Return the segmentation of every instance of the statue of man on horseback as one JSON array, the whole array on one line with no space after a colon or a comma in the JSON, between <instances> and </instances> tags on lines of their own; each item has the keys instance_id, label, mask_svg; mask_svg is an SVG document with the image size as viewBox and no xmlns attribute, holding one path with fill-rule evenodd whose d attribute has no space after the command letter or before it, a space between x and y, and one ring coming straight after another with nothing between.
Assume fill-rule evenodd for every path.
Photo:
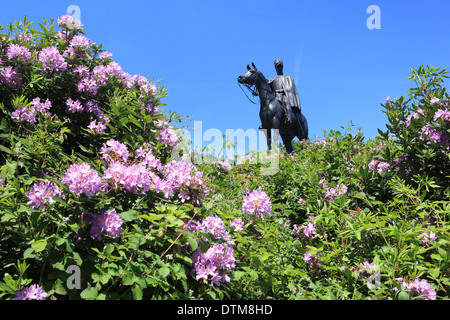
<instances>
[{"instance_id":1,"label":"statue of man on horseback","mask_svg":"<svg viewBox=\"0 0 450 320\"><path fill-rule=\"evenodd\" d=\"M292 124L296 120L295 113L299 113L301 109L298 92L295 84L292 77L287 75L283 75L283 61L280 59L276 59L274 63L277 74L274 78L268 79L268 83L270 86L277 99L282 105L285 111L286 117L286 124Z\"/></svg>"},{"instance_id":2,"label":"statue of man on horseback","mask_svg":"<svg viewBox=\"0 0 450 320\"><path fill-rule=\"evenodd\" d=\"M244 85L255 95L259 96L260 100L260 109L259 116L262 123L260 129L264 130L266 135L268 147L270 151L272 140L271 129L274 129L275 135L279 133L289 154L293 152L292 139L297 136L299 140L308 140L308 124L305 116L301 111L297 89L291 77L283 75L282 70L282 61L277 59L275 65L277 72L277 76L269 80L260 72L252 62L252 68L247 64L247 71L237 78L238 83ZM291 122L287 123L286 118Z\"/></svg>"}]
</instances>

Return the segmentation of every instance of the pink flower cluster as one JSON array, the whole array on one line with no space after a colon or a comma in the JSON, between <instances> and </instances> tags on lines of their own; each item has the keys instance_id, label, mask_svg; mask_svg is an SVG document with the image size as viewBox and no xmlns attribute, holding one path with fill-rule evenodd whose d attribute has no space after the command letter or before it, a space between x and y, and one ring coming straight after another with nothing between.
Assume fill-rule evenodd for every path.
<instances>
[{"instance_id":1,"label":"pink flower cluster","mask_svg":"<svg viewBox=\"0 0 450 320\"><path fill-rule=\"evenodd\" d=\"M211 278L211 284L219 286L221 282L228 282L231 280L227 272L232 272L236 265L236 260L234 257L234 249L226 244L215 244L208 249L205 253L198 249L191 257L196 275L196 280L200 280L205 283Z\"/></svg>"},{"instance_id":2,"label":"pink flower cluster","mask_svg":"<svg viewBox=\"0 0 450 320\"><path fill-rule=\"evenodd\" d=\"M407 128L408 127L411 125L411 120L412 118L417 119L422 115L423 117L424 113L424 110L418 107L417 112L413 112L407 116L406 120L407 120L405 124Z\"/></svg>"},{"instance_id":3,"label":"pink flower cluster","mask_svg":"<svg viewBox=\"0 0 450 320\"><path fill-rule=\"evenodd\" d=\"M419 299L428 300L436 300L436 292L426 280L422 279L423 280L415 279L414 281L406 279L400 278L395 279L401 284L404 290L408 291L415 296L419 296ZM396 292L399 288L393 288Z\"/></svg>"},{"instance_id":4,"label":"pink flower cluster","mask_svg":"<svg viewBox=\"0 0 450 320\"><path fill-rule=\"evenodd\" d=\"M111 163L115 161L120 161L127 162L129 157L129 152L125 144L113 139L109 139L102 147L100 151L101 154L103 154L102 158L108 163Z\"/></svg>"},{"instance_id":5,"label":"pink flower cluster","mask_svg":"<svg viewBox=\"0 0 450 320\"><path fill-rule=\"evenodd\" d=\"M119 162L115 161L110 164L108 168L104 173L104 178L112 183L112 188L119 188L123 189L127 193L138 193L142 192L144 193L150 189L154 189L156 188L153 181L158 179L154 173L148 170L147 166L142 163L133 164L128 166Z\"/></svg>"},{"instance_id":6,"label":"pink flower cluster","mask_svg":"<svg viewBox=\"0 0 450 320\"><path fill-rule=\"evenodd\" d=\"M450 112L447 108L445 109L438 109L435 113L433 117L434 120L436 121L440 119L445 122L448 123L450 122Z\"/></svg>"},{"instance_id":7,"label":"pink flower cluster","mask_svg":"<svg viewBox=\"0 0 450 320\"><path fill-rule=\"evenodd\" d=\"M65 176L62 180L62 183L67 184L69 188L69 191L75 193L76 195L80 195L84 193L88 197L94 197L97 193L105 191L108 183L103 182L99 175L89 164L85 163L80 164L74 164L66 171Z\"/></svg>"},{"instance_id":8,"label":"pink flower cluster","mask_svg":"<svg viewBox=\"0 0 450 320\"><path fill-rule=\"evenodd\" d=\"M202 197L207 194L208 190L202 179L203 173L198 171L196 167L190 162L173 160L164 165L153 155L152 151L142 147L136 150L136 156L134 162L130 162L130 153L125 145L111 138L101 149L101 152L105 161L109 166L105 172L105 179L112 182L114 188L121 187L127 192L146 192L149 190L153 190L164 195L168 199L176 195L183 202L189 202L195 204L199 204Z\"/></svg>"},{"instance_id":9,"label":"pink flower cluster","mask_svg":"<svg viewBox=\"0 0 450 320\"><path fill-rule=\"evenodd\" d=\"M178 138L174 129L174 128L169 125L168 121L162 120L156 120L155 123L158 128L159 134L155 138L167 147L168 146L175 147L178 143Z\"/></svg>"},{"instance_id":10,"label":"pink flower cluster","mask_svg":"<svg viewBox=\"0 0 450 320\"><path fill-rule=\"evenodd\" d=\"M440 121L440 125L437 127L432 127L430 123L427 124L420 129L419 135L419 139L426 142L431 141L435 143L440 145L444 151L449 150L450 138L446 131L444 127L448 125L450 121L450 111L446 108L442 107L435 112L433 116L433 121ZM413 112L407 116L405 126L408 127L410 126L412 118L417 119L425 116L424 109L418 108L416 112ZM441 99L433 97L430 102L432 104L439 103ZM441 103L440 106L448 106L448 103L445 104Z\"/></svg>"},{"instance_id":11,"label":"pink flower cluster","mask_svg":"<svg viewBox=\"0 0 450 320\"><path fill-rule=\"evenodd\" d=\"M50 72L50 73L57 72L61 72L66 70L68 65L63 56L62 56L57 48L53 46L48 46L50 47L43 48L39 54L39 60L43 65L43 69Z\"/></svg>"},{"instance_id":12,"label":"pink flower cluster","mask_svg":"<svg viewBox=\"0 0 450 320\"><path fill-rule=\"evenodd\" d=\"M436 234L434 232L430 231L428 232L422 232L420 233L424 236L423 237L421 241L422 245L426 246L424 247L429 247L431 246L430 241L431 240L435 241L437 238Z\"/></svg>"},{"instance_id":13,"label":"pink flower cluster","mask_svg":"<svg viewBox=\"0 0 450 320\"><path fill-rule=\"evenodd\" d=\"M269 196L264 191L263 192L261 186L259 190L254 190L247 195L245 197L242 204L242 212L257 217L264 219L264 216L270 216L271 211L272 207Z\"/></svg>"},{"instance_id":14,"label":"pink flower cluster","mask_svg":"<svg viewBox=\"0 0 450 320\"><path fill-rule=\"evenodd\" d=\"M325 190L325 192L323 196L324 199L331 201L337 198L338 196L347 194L348 187L345 185L338 185L334 188L329 186L325 184L324 179L320 179L318 186Z\"/></svg>"},{"instance_id":15,"label":"pink flower cluster","mask_svg":"<svg viewBox=\"0 0 450 320\"><path fill-rule=\"evenodd\" d=\"M81 29L83 25L82 25L80 20L75 19L75 18L68 14L67 14L58 18L58 26L65 29L72 30L72 31Z\"/></svg>"},{"instance_id":16,"label":"pink flower cluster","mask_svg":"<svg viewBox=\"0 0 450 320\"><path fill-rule=\"evenodd\" d=\"M28 199L27 204L31 206L34 210L40 207L45 212L45 203L51 204L56 201L52 198L56 196L62 199L62 192L60 188L54 183L48 180L43 180L45 181L40 181L34 184L33 185L30 190L26 195Z\"/></svg>"},{"instance_id":17,"label":"pink flower cluster","mask_svg":"<svg viewBox=\"0 0 450 320\"><path fill-rule=\"evenodd\" d=\"M41 98L37 97L32 100L32 105L28 107L21 107L13 112L11 117L18 120L20 122L28 122L34 125L36 122L36 116L40 113L46 116L50 115L48 110L52 107L51 102L47 99L45 103L41 103L40 99Z\"/></svg>"},{"instance_id":18,"label":"pink flower cluster","mask_svg":"<svg viewBox=\"0 0 450 320\"><path fill-rule=\"evenodd\" d=\"M81 35L77 35L72 38L72 39L69 44L69 46L63 54L63 56L73 58L79 58L84 56L88 56L88 52L87 51L90 47L92 43L93 42L89 39Z\"/></svg>"},{"instance_id":19,"label":"pink flower cluster","mask_svg":"<svg viewBox=\"0 0 450 320\"><path fill-rule=\"evenodd\" d=\"M318 259L318 258L311 254L311 252L307 251L306 251L303 257L305 262L311 270L313 273L317 274L322 273L323 270L319 267L322 265L324 265L326 264ZM318 256L320 256L320 253L317 253Z\"/></svg>"},{"instance_id":20,"label":"pink flower cluster","mask_svg":"<svg viewBox=\"0 0 450 320\"><path fill-rule=\"evenodd\" d=\"M16 300L43 300L47 295L47 293L38 285L34 284L27 287L26 287L21 290L16 292Z\"/></svg>"},{"instance_id":21,"label":"pink flower cluster","mask_svg":"<svg viewBox=\"0 0 450 320\"><path fill-rule=\"evenodd\" d=\"M419 137L422 141L432 141L443 146L448 145L450 141L450 137L448 136L444 130L436 129L438 128L433 128L428 124L421 128L421 129Z\"/></svg>"},{"instance_id":22,"label":"pink flower cluster","mask_svg":"<svg viewBox=\"0 0 450 320\"><path fill-rule=\"evenodd\" d=\"M7 58L10 60L15 60L23 62L27 62L27 61L31 60L31 54L28 48L25 47L20 45L15 44L11 44L6 51Z\"/></svg>"},{"instance_id":23,"label":"pink flower cluster","mask_svg":"<svg viewBox=\"0 0 450 320\"><path fill-rule=\"evenodd\" d=\"M86 223L91 225L91 229L90 232L93 239L102 240L102 234L104 233L109 236L115 238L120 237L122 230L123 232L122 223L122 218L117 214L115 209L109 210L111 211L104 212L100 215L89 215L87 219L86 218Z\"/></svg>"},{"instance_id":24,"label":"pink flower cluster","mask_svg":"<svg viewBox=\"0 0 450 320\"><path fill-rule=\"evenodd\" d=\"M223 220L219 217L209 216L203 219L191 222L183 227L184 231L206 233L212 236L215 240L219 239L225 242L222 244L213 244L204 254L199 246L196 251L192 254L191 258L193 262L193 271L196 275L196 279L206 283L211 278L211 284L219 286L221 282L229 282L230 278L228 274L235 268L235 262L233 245L234 244L230 235L226 229ZM244 224L241 219L235 219L229 224L234 227L236 232L242 230ZM208 239L202 236L203 241L208 241Z\"/></svg>"},{"instance_id":25,"label":"pink flower cluster","mask_svg":"<svg viewBox=\"0 0 450 320\"><path fill-rule=\"evenodd\" d=\"M20 73L18 68L10 66L1 69L0 72L0 83L1 83L11 88L20 87L22 86L22 77Z\"/></svg>"},{"instance_id":26,"label":"pink flower cluster","mask_svg":"<svg viewBox=\"0 0 450 320\"><path fill-rule=\"evenodd\" d=\"M188 161L182 161L172 160L165 165L161 170L163 177L160 181L155 182L159 191L164 193L165 197L168 198L174 194L178 194L178 198L183 202L189 202L195 204L200 204L201 198L207 194L209 190L203 181L203 173L198 170L195 165Z\"/></svg>"},{"instance_id":27,"label":"pink flower cluster","mask_svg":"<svg viewBox=\"0 0 450 320\"><path fill-rule=\"evenodd\" d=\"M375 170L380 174L383 172L389 172L390 170L390 165L388 162L382 161L375 159L374 159L369 163L368 168L369 166L369 171L373 171Z\"/></svg>"},{"instance_id":28,"label":"pink flower cluster","mask_svg":"<svg viewBox=\"0 0 450 320\"><path fill-rule=\"evenodd\" d=\"M235 232L238 232L243 230L244 224L243 220L239 218L235 218L234 220L230 222L230 226L233 227Z\"/></svg>"},{"instance_id":29,"label":"pink flower cluster","mask_svg":"<svg viewBox=\"0 0 450 320\"><path fill-rule=\"evenodd\" d=\"M299 235L300 239L303 240L312 239L316 237L317 236L316 227L313 221L311 221L314 217L315 216L309 216L308 219L309 221L307 221L306 225L302 225L294 224L293 229L294 232Z\"/></svg>"},{"instance_id":30,"label":"pink flower cluster","mask_svg":"<svg viewBox=\"0 0 450 320\"><path fill-rule=\"evenodd\" d=\"M223 220L219 217L207 216L209 217L204 218L198 225L198 229L213 236L213 237L218 238L224 239L229 238L229 233L226 229Z\"/></svg>"},{"instance_id":31,"label":"pink flower cluster","mask_svg":"<svg viewBox=\"0 0 450 320\"><path fill-rule=\"evenodd\" d=\"M215 163L216 165L219 169L219 170L230 171L232 169L232 165L229 162L225 161L218 161Z\"/></svg>"}]
</instances>

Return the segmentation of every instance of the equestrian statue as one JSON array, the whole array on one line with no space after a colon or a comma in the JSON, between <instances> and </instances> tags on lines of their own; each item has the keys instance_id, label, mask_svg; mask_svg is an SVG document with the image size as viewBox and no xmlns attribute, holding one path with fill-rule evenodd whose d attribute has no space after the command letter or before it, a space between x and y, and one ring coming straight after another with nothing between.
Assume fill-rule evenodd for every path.
<instances>
[{"instance_id":1,"label":"equestrian statue","mask_svg":"<svg viewBox=\"0 0 450 320\"><path fill-rule=\"evenodd\" d=\"M252 62L252 68L247 64L247 72L237 78L238 83L246 85L252 93L260 98L260 117L262 125L259 129L263 129L266 135L268 148L271 149L272 140L271 133L271 129L278 130L286 150L289 154L293 152L292 141L295 136L300 140L308 140L308 126L306 118L301 111L301 107L297 90L292 77L283 74L283 63L281 59L276 59L274 63L277 74L274 78L267 80L261 71L260 72Z\"/></svg>"}]
</instances>

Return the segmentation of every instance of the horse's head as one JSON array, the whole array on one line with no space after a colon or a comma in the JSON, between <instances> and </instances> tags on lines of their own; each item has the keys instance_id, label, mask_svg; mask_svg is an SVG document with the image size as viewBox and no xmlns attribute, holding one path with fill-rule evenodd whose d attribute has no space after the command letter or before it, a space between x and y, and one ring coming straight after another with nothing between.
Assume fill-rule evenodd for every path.
<instances>
[{"instance_id":1,"label":"horse's head","mask_svg":"<svg viewBox=\"0 0 450 320\"><path fill-rule=\"evenodd\" d=\"M257 81L259 71L258 71L253 62L252 63L252 67L251 69L249 65L247 65L247 70L249 70L242 75L237 78L238 83L243 84L245 84L251 86L255 85Z\"/></svg>"}]
</instances>

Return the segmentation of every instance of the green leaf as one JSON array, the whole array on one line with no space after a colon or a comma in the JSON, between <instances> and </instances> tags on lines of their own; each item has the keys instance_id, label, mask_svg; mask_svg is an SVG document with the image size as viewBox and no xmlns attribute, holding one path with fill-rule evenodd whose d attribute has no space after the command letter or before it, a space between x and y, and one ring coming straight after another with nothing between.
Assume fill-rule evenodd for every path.
<instances>
[{"instance_id":1,"label":"green leaf","mask_svg":"<svg viewBox=\"0 0 450 320\"><path fill-rule=\"evenodd\" d=\"M191 238L188 238L187 240L189 243L191 248L191 252L195 251L198 247L198 243L195 239Z\"/></svg>"},{"instance_id":2,"label":"green leaf","mask_svg":"<svg viewBox=\"0 0 450 320\"><path fill-rule=\"evenodd\" d=\"M401 300L410 300L410 298L407 292L403 291L400 291L398 295L398 299Z\"/></svg>"},{"instance_id":3,"label":"green leaf","mask_svg":"<svg viewBox=\"0 0 450 320\"><path fill-rule=\"evenodd\" d=\"M132 287L133 299L136 300L142 300L143 295L143 291L140 285L136 284Z\"/></svg>"},{"instance_id":4,"label":"green leaf","mask_svg":"<svg viewBox=\"0 0 450 320\"><path fill-rule=\"evenodd\" d=\"M170 269L167 267L163 267L159 269L159 274L160 276L165 278L166 277L170 274Z\"/></svg>"},{"instance_id":5,"label":"green leaf","mask_svg":"<svg viewBox=\"0 0 450 320\"><path fill-rule=\"evenodd\" d=\"M137 219L139 215L138 216L139 212L135 210L130 210L123 212L119 214L122 219L129 222L129 221L133 221Z\"/></svg>"},{"instance_id":6,"label":"green leaf","mask_svg":"<svg viewBox=\"0 0 450 320\"><path fill-rule=\"evenodd\" d=\"M32 243L31 247L33 248L36 253L43 251L46 247L47 243L47 241L46 239L42 239L37 241L36 241Z\"/></svg>"},{"instance_id":7,"label":"green leaf","mask_svg":"<svg viewBox=\"0 0 450 320\"><path fill-rule=\"evenodd\" d=\"M256 267L260 267L262 265L262 261L261 260L258 256L253 256L252 259L253 263Z\"/></svg>"},{"instance_id":8,"label":"green leaf","mask_svg":"<svg viewBox=\"0 0 450 320\"><path fill-rule=\"evenodd\" d=\"M430 270L427 272L433 276L433 277L438 278L440 273L440 272L439 268L435 268Z\"/></svg>"},{"instance_id":9,"label":"green leaf","mask_svg":"<svg viewBox=\"0 0 450 320\"><path fill-rule=\"evenodd\" d=\"M163 215L156 215L152 214L148 215L146 214L142 214L144 215L139 215L139 218L141 218L151 222L157 220L161 220L163 217Z\"/></svg>"},{"instance_id":10,"label":"green leaf","mask_svg":"<svg viewBox=\"0 0 450 320\"><path fill-rule=\"evenodd\" d=\"M87 300L94 300L96 299L98 295L98 291L93 287L89 287L91 288L87 288L81 292L80 297Z\"/></svg>"}]
</instances>

